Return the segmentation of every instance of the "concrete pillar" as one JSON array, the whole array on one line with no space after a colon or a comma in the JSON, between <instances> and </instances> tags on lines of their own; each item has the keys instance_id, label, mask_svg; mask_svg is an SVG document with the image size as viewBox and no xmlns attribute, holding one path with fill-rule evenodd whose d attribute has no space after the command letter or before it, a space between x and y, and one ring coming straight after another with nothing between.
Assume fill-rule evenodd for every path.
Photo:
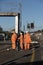
<instances>
[{"instance_id":1,"label":"concrete pillar","mask_svg":"<svg viewBox=\"0 0 43 65\"><path fill-rule=\"evenodd\" d=\"M15 32L18 33L18 16L15 16Z\"/></svg>"},{"instance_id":2,"label":"concrete pillar","mask_svg":"<svg viewBox=\"0 0 43 65\"><path fill-rule=\"evenodd\" d=\"M18 33L20 32L20 15L19 12L17 16L15 16L15 32Z\"/></svg>"}]
</instances>

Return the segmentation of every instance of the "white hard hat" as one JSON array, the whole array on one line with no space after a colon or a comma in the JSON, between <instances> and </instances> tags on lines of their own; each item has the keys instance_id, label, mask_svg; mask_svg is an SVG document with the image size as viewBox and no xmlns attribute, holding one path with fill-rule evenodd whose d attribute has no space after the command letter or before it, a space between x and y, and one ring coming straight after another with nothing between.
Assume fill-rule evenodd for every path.
<instances>
[{"instance_id":1,"label":"white hard hat","mask_svg":"<svg viewBox=\"0 0 43 65\"><path fill-rule=\"evenodd\" d=\"M13 34L15 31L12 31Z\"/></svg>"},{"instance_id":2,"label":"white hard hat","mask_svg":"<svg viewBox=\"0 0 43 65\"><path fill-rule=\"evenodd\" d=\"M25 32L28 33L28 31Z\"/></svg>"},{"instance_id":3,"label":"white hard hat","mask_svg":"<svg viewBox=\"0 0 43 65\"><path fill-rule=\"evenodd\" d=\"M20 34L22 34L21 31Z\"/></svg>"}]
</instances>

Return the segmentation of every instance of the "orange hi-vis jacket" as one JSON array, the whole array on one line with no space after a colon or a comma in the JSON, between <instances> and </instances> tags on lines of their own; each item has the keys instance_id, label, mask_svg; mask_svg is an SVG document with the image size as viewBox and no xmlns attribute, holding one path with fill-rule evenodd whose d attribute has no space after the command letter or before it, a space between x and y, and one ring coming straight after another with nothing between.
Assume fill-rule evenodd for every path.
<instances>
[{"instance_id":1,"label":"orange hi-vis jacket","mask_svg":"<svg viewBox=\"0 0 43 65\"><path fill-rule=\"evenodd\" d=\"M20 41L20 43L23 43L23 35L19 35L21 36L18 38Z\"/></svg>"},{"instance_id":2,"label":"orange hi-vis jacket","mask_svg":"<svg viewBox=\"0 0 43 65\"><path fill-rule=\"evenodd\" d=\"M31 43L31 41L32 41L29 33L25 33L27 34L24 34L24 43Z\"/></svg>"},{"instance_id":3,"label":"orange hi-vis jacket","mask_svg":"<svg viewBox=\"0 0 43 65\"><path fill-rule=\"evenodd\" d=\"M16 42L17 37L16 33L13 33L11 39L12 43Z\"/></svg>"}]
</instances>

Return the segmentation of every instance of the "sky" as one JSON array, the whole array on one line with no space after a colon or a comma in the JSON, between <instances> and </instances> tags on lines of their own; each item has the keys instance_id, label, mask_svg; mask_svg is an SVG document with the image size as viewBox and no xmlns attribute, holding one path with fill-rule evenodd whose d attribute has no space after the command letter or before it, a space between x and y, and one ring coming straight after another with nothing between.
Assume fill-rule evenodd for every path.
<instances>
[{"instance_id":1,"label":"sky","mask_svg":"<svg viewBox=\"0 0 43 65\"><path fill-rule=\"evenodd\" d=\"M0 0L0 12L10 12L8 11L14 12L18 12L20 10L19 7L18 3L20 3L21 1L22 7L21 6L22 15L21 13L22 17L21 15L22 19L22 29L23 31L25 25L25 30L27 30L27 24L33 22L34 22L34 29L30 29L33 31L34 30L39 30L43 29L43 0ZM0 26L2 26L4 30L8 30L13 29L15 25L13 24L15 23L14 19L15 21L14 17L0 17ZM4 3L4 4L3 5L3 3ZM10 3L10 4L9 5L9 3ZM11 5L11 3L12 3L12 4ZM12 11L12 9L13 9L13 10Z\"/></svg>"}]
</instances>

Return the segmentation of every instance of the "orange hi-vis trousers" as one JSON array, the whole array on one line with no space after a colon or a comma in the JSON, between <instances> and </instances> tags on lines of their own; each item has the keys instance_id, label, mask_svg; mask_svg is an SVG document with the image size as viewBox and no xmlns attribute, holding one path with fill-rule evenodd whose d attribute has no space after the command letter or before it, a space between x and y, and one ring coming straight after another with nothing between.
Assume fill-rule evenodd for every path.
<instances>
[{"instance_id":1,"label":"orange hi-vis trousers","mask_svg":"<svg viewBox=\"0 0 43 65\"><path fill-rule=\"evenodd\" d=\"M16 43L15 42L13 43L12 41L12 49L15 49L16 47Z\"/></svg>"}]
</instances>

